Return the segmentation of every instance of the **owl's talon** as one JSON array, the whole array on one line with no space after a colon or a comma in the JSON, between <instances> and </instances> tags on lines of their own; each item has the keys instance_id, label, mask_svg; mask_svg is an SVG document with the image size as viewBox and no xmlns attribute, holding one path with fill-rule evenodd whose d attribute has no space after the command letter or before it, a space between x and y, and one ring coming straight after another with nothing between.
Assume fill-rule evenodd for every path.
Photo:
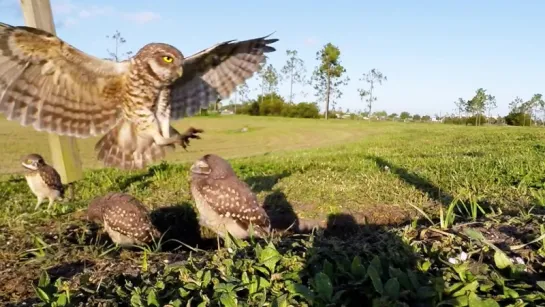
<instances>
[{"instance_id":1,"label":"owl's talon","mask_svg":"<svg viewBox=\"0 0 545 307\"><path fill-rule=\"evenodd\" d=\"M196 139L201 139L201 137L196 133L200 133L204 132L204 130L192 127L190 127L182 134L180 134L180 144L187 152L187 146L189 146L189 143L191 138Z\"/></svg>"}]
</instances>

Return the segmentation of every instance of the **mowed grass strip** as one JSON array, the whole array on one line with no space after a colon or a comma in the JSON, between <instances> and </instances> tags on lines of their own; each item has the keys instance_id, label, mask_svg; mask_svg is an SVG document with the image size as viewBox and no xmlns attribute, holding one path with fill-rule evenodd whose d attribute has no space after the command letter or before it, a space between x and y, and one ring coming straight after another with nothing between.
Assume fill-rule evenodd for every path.
<instances>
[{"instance_id":1,"label":"mowed grass strip","mask_svg":"<svg viewBox=\"0 0 545 307\"><path fill-rule=\"evenodd\" d=\"M320 219L331 213L350 213L362 220L384 223L397 222L415 214L411 204L433 213L457 198L464 200L473 199L484 205L509 209L515 209L535 202L533 190L539 190L545 179L545 130L533 128L452 126L440 124L372 123L361 121L335 120L331 121L240 116L226 116L213 118L191 118L176 123L176 129L182 129L190 125L205 129L202 140L193 141L188 153L179 148L167 158L168 163L157 164L146 170L129 172L112 169L93 169L101 166L95 159L93 149L95 139L80 141L81 152L86 169L85 178L75 184L75 201L66 204L65 212L83 209L89 199L110 191L121 191L133 194L152 208L170 206L185 201L192 204L188 180L188 163L207 153L215 153L230 159L237 173L251 185L262 201L281 210L291 208L300 217ZM0 121L6 128L0 130L9 134L0 140L3 149L0 169L20 171L18 158L31 150L48 156L47 138L41 134L4 121ZM1 187L4 192L0 197L2 204L0 221L31 211L35 200L24 181L14 180L21 175L5 175ZM248 127L248 132L240 132L243 127Z\"/></svg>"}]
</instances>

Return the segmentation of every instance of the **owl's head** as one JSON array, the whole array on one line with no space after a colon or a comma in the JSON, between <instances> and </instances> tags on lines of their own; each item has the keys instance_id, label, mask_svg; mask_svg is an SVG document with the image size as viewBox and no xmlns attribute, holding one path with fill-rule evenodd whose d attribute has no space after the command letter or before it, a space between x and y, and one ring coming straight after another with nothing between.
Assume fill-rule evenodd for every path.
<instances>
[{"instance_id":1,"label":"owl's head","mask_svg":"<svg viewBox=\"0 0 545 307\"><path fill-rule=\"evenodd\" d=\"M190 169L193 178L203 178L220 179L224 179L236 175L230 164L224 159L216 155L212 154L207 154L202 157L194 162Z\"/></svg>"},{"instance_id":2,"label":"owl's head","mask_svg":"<svg viewBox=\"0 0 545 307\"><path fill-rule=\"evenodd\" d=\"M102 212L104 205L104 199L110 195L109 193L108 195L99 197L97 197L90 202L87 209L87 220L95 222L104 220L103 219L103 212Z\"/></svg>"},{"instance_id":3,"label":"owl's head","mask_svg":"<svg viewBox=\"0 0 545 307\"><path fill-rule=\"evenodd\" d=\"M183 54L176 48L170 45L161 43L152 43L146 45L138 51L138 53L134 57L139 64L143 66L144 71L153 76L164 85L169 85L182 76L183 72Z\"/></svg>"},{"instance_id":4,"label":"owl's head","mask_svg":"<svg viewBox=\"0 0 545 307\"><path fill-rule=\"evenodd\" d=\"M21 162L22 166L27 169L32 170L36 170L41 166L45 165L45 162L42 156L38 154L33 153L23 157L23 158Z\"/></svg>"}]
</instances>

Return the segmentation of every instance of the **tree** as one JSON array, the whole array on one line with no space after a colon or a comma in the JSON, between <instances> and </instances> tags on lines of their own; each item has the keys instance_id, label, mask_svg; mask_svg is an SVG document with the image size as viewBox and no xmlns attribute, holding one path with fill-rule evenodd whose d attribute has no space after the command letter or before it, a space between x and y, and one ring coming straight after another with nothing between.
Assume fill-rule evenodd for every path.
<instances>
[{"instance_id":1,"label":"tree","mask_svg":"<svg viewBox=\"0 0 545 307\"><path fill-rule=\"evenodd\" d=\"M410 113L405 111L403 112L401 112L400 117L401 120L405 120L409 118L410 118Z\"/></svg>"},{"instance_id":2,"label":"tree","mask_svg":"<svg viewBox=\"0 0 545 307\"><path fill-rule=\"evenodd\" d=\"M316 53L316 59L320 61L320 63L313 72L314 89L316 90L316 95L320 101L325 101L325 119L328 119L330 103L334 104L336 100L342 96L342 92L340 91L339 86L348 84L349 78L340 79L346 73L346 69L340 64L340 57L341 53L339 48L330 43L329 43Z\"/></svg>"},{"instance_id":3,"label":"tree","mask_svg":"<svg viewBox=\"0 0 545 307\"><path fill-rule=\"evenodd\" d=\"M518 106L520 112L524 113L525 117L528 114L530 118L534 118L534 112L535 112L537 108L541 108L545 107L545 102L542 97L542 94L534 94L531 99L523 103ZM524 122L526 123L526 119Z\"/></svg>"},{"instance_id":4,"label":"tree","mask_svg":"<svg viewBox=\"0 0 545 307\"><path fill-rule=\"evenodd\" d=\"M114 51L109 51L111 50L107 49L109 56L110 57L106 59L112 60L116 62L120 62L121 55L122 57L123 55L126 59L130 58L130 57L133 53L132 51L128 51L119 55L119 49L122 44L126 43L126 42L125 38L121 36L120 32L117 29L114 34L110 36L111 35L107 35L106 38L115 40L115 47Z\"/></svg>"},{"instance_id":5,"label":"tree","mask_svg":"<svg viewBox=\"0 0 545 307\"><path fill-rule=\"evenodd\" d=\"M463 98L458 98L458 100L454 102L456 107L456 112L457 112L459 117L461 118L461 113L465 111L467 103Z\"/></svg>"},{"instance_id":6,"label":"tree","mask_svg":"<svg viewBox=\"0 0 545 307\"><path fill-rule=\"evenodd\" d=\"M372 114L379 119L384 118L386 118L388 114L387 113L387 112L383 110L381 111L377 111Z\"/></svg>"},{"instance_id":7,"label":"tree","mask_svg":"<svg viewBox=\"0 0 545 307\"><path fill-rule=\"evenodd\" d=\"M397 113L392 113L388 115L388 119L389 118L393 120L398 116Z\"/></svg>"},{"instance_id":8,"label":"tree","mask_svg":"<svg viewBox=\"0 0 545 307\"><path fill-rule=\"evenodd\" d=\"M278 89L278 86L280 82L280 76L272 64L269 64L265 69L260 71L261 77L264 83L264 89L266 94L269 94L276 93Z\"/></svg>"},{"instance_id":9,"label":"tree","mask_svg":"<svg viewBox=\"0 0 545 307\"><path fill-rule=\"evenodd\" d=\"M368 98L364 100L367 102L368 111L371 115L372 111L372 106L373 102L377 100L377 97L373 95L373 91L376 83L382 85L382 81L387 81L387 76L383 75L384 74L374 68L367 73L364 73L359 80L365 82L369 84L369 88L368 90L361 88L357 90L362 100L362 102L366 96Z\"/></svg>"},{"instance_id":10,"label":"tree","mask_svg":"<svg viewBox=\"0 0 545 307\"><path fill-rule=\"evenodd\" d=\"M537 107L541 110L542 114L542 125L544 125L545 127L545 100L543 99L543 95L539 93L535 93L532 99L534 99Z\"/></svg>"},{"instance_id":11,"label":"tree","mask_svg":"<svg viewBox=\"0 0 545 307\"><path fill-rule=\"evenodd\" d=\"M429 115L425 115L421 117L422 122L423 121L427 121L431 120L431 117Z\"/></svg>"},{"instance_id":12,"label":"tree","mask_svg":"<svg viewBox=\"0 0 545 307\"><path fill-rule=\"evenodd\" d=\"M517 96L509 105L510 109L510 113L505 117L505 120L508 125L520 125L525 126L526 124L531 125L532 123L531 115L532 109L536 104L540 104L541 96L540 94L537 94L528 101L524 102L524 100Z\"/></svg>"},{"instance_id":13,"label":"tree","mask_svg":"<svg viewBox=\"0 0 545 307\"><path fill-rule=\"evenodd\" d=\"M496 108L497 108L497 104L495 96L489 95L488 94L486 101L485 106L487 110L487 117L491 117L491 111Z\"/></svg>"},{"instance_id":14,"label":"tree","mask_svg":"<svg viewBox=\"0 0 545 307\"><path fill-rule=\"evenodd\" d=\"M290 91L288 99L289 103L293 103L293 85L298 83L302 85L305 84L305 76L306 70L304 65L304 61L298 57L298 53L297 50L286 50L286 54L288 58L287 62L281 70L281 73L284 74L285 78L289 80L290 84Z\"/></svg>"},{"instance_id":15,"label":"tree","mask_svg":"<svg viewBox=\"0 0 545 307\"><path fill-rule=\"evenodd\" d=\"M466 107L466 112L471 113L475 116L475 125L481 125L481 116L484 112L487 104L488 98L493 96L486 94L486 90L482 88L478 88L475 95L471 100L467 100Z\"/></svg>"},{"instance_id":16,"label":"tree","mask_svg":"<svg viewBox=\"0 0 545 307\"><path fill-rule=\"evenodd\" d=\"M519 109L524 102L523 99L517 96L509 105L511 112L518 112L519 110Z\"/></svg>"},{"instance_id":17,"label":"tree","mask_svg":"<svg viewBox=\"0 0 545 307\"><path fill-rule=\"evenodd\" d=\"M414 121L420 121L421 120L421 116L418 114L414 114L416 115L412 115L414 116L412 117Z\"/></svg>"},{"instance_id":18,"label":"tree","mask_svg":"<svg viewBox=\"0 0 545 307\"><path fill-rule=\"evenodd\" d=\"M243 101L247 100L247 96L249 92L249 87L245 81L244 83L236 87L235 94L234 113L236 114L236 107L238 103L238 99L240 98Z\"/></svg>"}]
</instances>

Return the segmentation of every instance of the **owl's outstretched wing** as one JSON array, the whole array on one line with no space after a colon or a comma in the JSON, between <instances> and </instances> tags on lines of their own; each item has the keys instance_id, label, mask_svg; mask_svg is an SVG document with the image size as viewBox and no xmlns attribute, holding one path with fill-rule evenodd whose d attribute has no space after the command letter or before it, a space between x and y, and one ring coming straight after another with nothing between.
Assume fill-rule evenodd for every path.
<instances>
[{"instance_id":1,"label":"owl's outstretched wing","mask_svg":"<svg viewBox=\"0 0 545 307\"><path fill-rule=\"evenodd\" d=\"M32 125L35 130L77 137L85 137L103 134L116 123L120 112L120 106L124 77L129 68L129 62L118 63L100 59L84 53L46 31L24 26L15 27L0 22L0 111L10 120L16 121L25 126Z\"/></svg>"},{"instance_id":2,"label":"owl's outstretched wing","mask_svg":"<svg viewBox=\"0 0 545 307\"><path fill-rule=\"evenodd\" d=\"M178 119L185 116L191 116L214 101L219 97L226 98L234 91L237 86L242 84L256 72L260 69L260 65L265 61L265 53L276 51L270 45L279 39L269 39L268 36L238 42L230 41L223 42L201 51L185 59L183 66L183 76L172 85L171 98L171 119Z\"/></svg>"}]
</instances>

